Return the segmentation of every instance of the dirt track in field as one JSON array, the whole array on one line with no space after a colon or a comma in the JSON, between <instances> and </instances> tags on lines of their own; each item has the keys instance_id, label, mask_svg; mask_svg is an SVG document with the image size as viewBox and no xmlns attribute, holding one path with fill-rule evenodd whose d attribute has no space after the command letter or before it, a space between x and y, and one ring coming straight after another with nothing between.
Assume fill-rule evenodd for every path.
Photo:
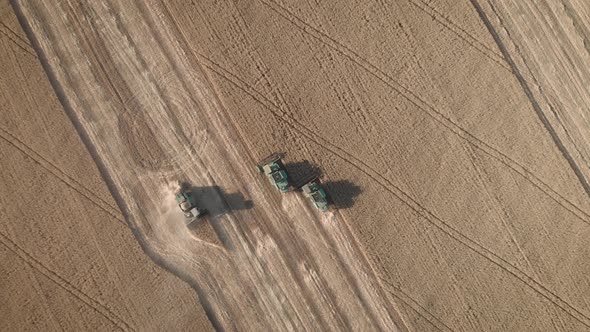
<instances>
[{"instance_id":1,"label":"dirt track in field","mask_svg":"<svg viewBox=\"0 0 590 332\"><path fill-rule=\"evenodd\" d=\"M359 4L261 0L255 1L155 2L58 3L51 7L39 2L17 1L16 6L67 112L75 122L139 242L150 256L196 288L215 327L231 330L312 330L513 331L581 331L590 329L589 268L590 205L588 199L588 127L585 111L588 107L588 10L582 2L562 3L538 1L534 7L517 1L406 0L392 3L366 2ZM252 167L257 159L272 151L286 151L296 177L319 165L327 188L341 209L321 216L298 194L279 195ZM188 230L176 212L168 185L177 179L189 181L208 197L203 203L214 212L208 221L224 244L210 238L206 230Z\"/></svg>"}]
</instances>

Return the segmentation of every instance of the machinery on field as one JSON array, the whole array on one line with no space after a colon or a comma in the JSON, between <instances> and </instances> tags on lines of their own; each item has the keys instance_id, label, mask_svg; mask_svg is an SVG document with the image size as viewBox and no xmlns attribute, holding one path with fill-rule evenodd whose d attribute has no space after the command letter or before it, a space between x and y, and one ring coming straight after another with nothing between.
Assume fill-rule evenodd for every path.
<instances>
[{"instance_id":1,"label":"machinery on field","mask_svg":"<svg viewBox=\"0 0 590 332\"><path fill-rule=\"evenodd\" d=\"M274 153L265 158L257 164L258 171L265 174L273 186L283 193L290 191L291 187L289 178L282 160L284 154L278 153ZM322 187L318 175L312 175L305 183L303 186L295 186L295 188L300 188L304 195L309 198L317 209L323 212L328 211L330 203L326 192Z\"/></svg>"},{"instance_id":2,"label":"machinery on field","mask_svg":"<svg viewBox=\"0 0 590 332\"><path fill-rule=\"evenodd\" d=\"M187 220L187 224L190 224L191 222L207 213L206 209L200 209L197 205L196 199L193 194L192 190L185 184L179 184L175 192L175 198L176 202Z\"/></svg>"},{"instance_id":3,"label":"machinery on field","mask_svg":"<svg viewBox=\"0 0 590 332\"><path fill-rule=\"evenodd\" d=\"M301 189L305 196L309 198L317 209L323 212L328 211L329 205L328 199L327 195L325 191L321 186L320 181L318 177L315 177L302 186Z\"/></svg>"},{"instance_id":4,"label":"machinery on field","mask_svg":"<svg viewBox=\"0 0 590 332\"><path fill-rule=\"evenodd\" d=\"M269 156L265 158L257 164L257 168L259 172L264 173L268 178L272 185L276 187L279 191L284 193L289 191L290 188L288 175L286 171L285 167L282 161L283 154L279 153L274 153Z\"/></svg>"}]
</instances>

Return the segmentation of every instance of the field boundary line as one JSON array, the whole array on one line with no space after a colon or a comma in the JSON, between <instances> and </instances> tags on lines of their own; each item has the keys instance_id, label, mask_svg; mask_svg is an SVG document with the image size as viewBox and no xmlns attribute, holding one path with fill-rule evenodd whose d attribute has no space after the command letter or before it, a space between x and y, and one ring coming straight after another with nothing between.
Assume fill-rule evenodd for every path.
<instances>
[{"instance_id":1,"label":"field boundary line","mask_svg":"<svg viewBox=\"0 0 590 332\"><path fill-rule=\"evenodd\" d=\"M32 159L32 160L69 187L108 214L125 225L126 224L119 211L113 207L101 198L94 194L88 189L76 180L70 176L50 161L35 151L15 136L5 129L0 126L0 138L4 140L26 156ZM61 176L57 174L62 174Z\"/></svg>"},{"instance_id":2,"label":"field boundary line","mask_svg":"<svg viewBox=\"0 0 590 332\"><path fill-rule=\"evenodd\" d=\"M478 254L519 280L571 316L590 328L590 318L537 281L520 270L515 266L489 249L463 234L424 207L412 197L360 160L344 150L312 132L305 126L280 109L277 105L237 77L195 50L194 54L198 55L208 69L224 78L237 87L245 92L271 112L275 116L283 121L294 130L298 132L304 137L322 147L359 170L400 200L418 215L452 238Z\"/></svg>"},{"instance_id":3,"label":"field boundary line","mask_svg":"<svg viewBox=\"0 0 590 332\"><path fill-rule=\"evenodd\" d=\"M0 231L0 243L16 255L27 264L42 274L60 287L104 317L120 329L126 331L133 331L134 329L125 321L104 304L88 295L57 273L46 266L32 255L22 248L5 234Z\"/></svg>"},{"instance_id":4,"label":"field boundary line","mask_svg":"<svg viewBox=\"0 0 590 332\"><path fill-rule=\"evenodd\" d=\"M510 168L530 182L537 188L543 192L564 208L586 223L590 225L590 214L571 202L553 189L525 167L521 165L496 148L478 138L433 107L408 88L398 82L392 78L382 70L361 57L352 50L298 18L275 2L271 0L259 0L272 10L307 34L333 49L377 78L387 85L419 109L440 124L459 137L465 140L478 149ZM276 9L277 5L280 9Z\"/></svg>"},{"instance_id":5,"label":"field boundary line","mask_svg":"<svg viewBox=\"0 0 590 332\"><path fill-rule=\"evenodd\" d=\"M429 15L444 27L456 34L461 39L485 56L496 63L503 68L511 72L513 71L506 63L504 58L499 54L472 35L467 31L437 10L432 6L422 0L407 0L414 6Z\"/></svg>"}]
</instances>

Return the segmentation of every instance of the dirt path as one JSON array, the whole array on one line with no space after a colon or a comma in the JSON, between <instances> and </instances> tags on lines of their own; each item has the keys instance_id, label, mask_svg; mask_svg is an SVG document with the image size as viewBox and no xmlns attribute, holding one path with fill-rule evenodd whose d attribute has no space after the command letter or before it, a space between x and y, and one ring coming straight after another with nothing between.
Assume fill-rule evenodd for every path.
<instances>
[{"instance_id":1,"label":"dirt path","mask_svg":"<svg viewBox=\"0 0 590 332\"><path fill-rule=\"evenodd\" d=\"M18 2L17 6L28 26L63 103L95 157L136 236L148 254L193 284L204 296L206 308L217 327L229 330L344 330L403 330L404 326L371 270L338 212L322 216L311 210L307 202L297 194L278 195L253 168L254 157L227 115L214 87L193 57L188 52L182 36L165 8L156 3L143 4L112 1L82 4L60 1L50 6L33 2ZM193 237L178 216L166 185L177 179L186 180L199 187L216 185L231 193L238 192L254 202L254 208L221 213L211 217L211 221L220 233L229 251ZM212 195L209 204L225 204L223 195Z\"/></svg>"}]
</instances>

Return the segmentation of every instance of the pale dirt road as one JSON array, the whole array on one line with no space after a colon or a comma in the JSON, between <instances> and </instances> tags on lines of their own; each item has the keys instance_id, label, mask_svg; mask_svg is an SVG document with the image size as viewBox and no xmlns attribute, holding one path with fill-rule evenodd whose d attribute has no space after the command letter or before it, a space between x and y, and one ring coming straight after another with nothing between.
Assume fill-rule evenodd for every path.
<instances>
[{"instance_id":1,"label":"pale dirt road","mask_svg":"<svg viewBox=\"0 0 590 332\"><path fill-rule=\"evenodd\" d=\"M49 6L40 2L17 2L16 6L30 30L62 101L79 128L139 241L149 255L189 281L200 290L215 327L231 330L401 330L405 328L392 303L381 287L339 213L318 215L301 196L293 193L281 196L253 169L255 155L244 144L205 73L189 53L181 35L160 3L145 4L121 2L77 3L62 1ZM197 187L218 186L228 193L238 192L254 202L254 208L222 212L210 218L229 250L214 245L193 236L174 207L167 184L178 179L189 181ZM215 206L223 204L224 197L212 193L208 203Z\"/></svg>"}]
</instances>

